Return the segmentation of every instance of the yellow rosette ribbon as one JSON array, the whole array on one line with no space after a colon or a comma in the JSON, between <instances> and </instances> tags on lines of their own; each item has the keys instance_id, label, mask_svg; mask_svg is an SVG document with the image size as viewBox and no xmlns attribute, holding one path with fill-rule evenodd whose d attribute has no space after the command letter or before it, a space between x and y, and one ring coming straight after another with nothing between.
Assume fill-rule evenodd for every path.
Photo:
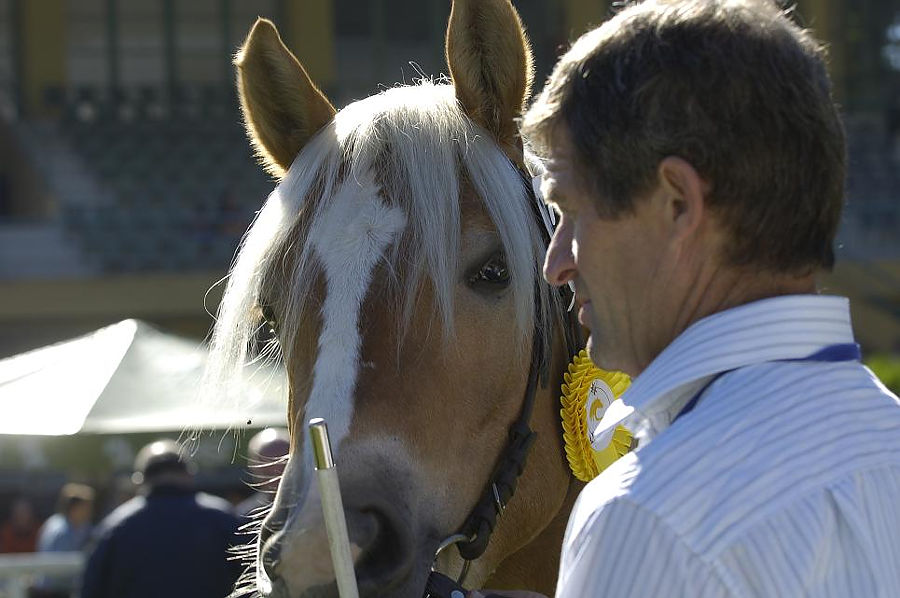
<instances>
[{"instance_id":1,"label":"yellow rosette ribbon","mask_svg":"<svg viewBox=\"0 0 900 598\"><path fill-rule=\"evenodd\" d=\"M587 482L594 478L617 459L632 449L633 434L623 426L616 427L611 440L606 446L594 447L590 440L590 431L596 427L608 407L627 389L632 380L626 373L602 370L592 363L585 350L581 350L569 365L561 390L561 415L566 456L573 474L580 480Z\"/></svg>"}]
</instances>

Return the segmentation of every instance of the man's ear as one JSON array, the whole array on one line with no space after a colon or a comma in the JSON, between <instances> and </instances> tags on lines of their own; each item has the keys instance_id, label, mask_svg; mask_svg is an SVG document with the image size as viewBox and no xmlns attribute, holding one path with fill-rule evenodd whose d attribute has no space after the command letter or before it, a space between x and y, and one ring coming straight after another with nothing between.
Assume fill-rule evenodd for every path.
<instances>
[{"instance_id":1,"label":"man's ear","mask_svg":"<svg viewBox=\"0 0 900 598\"><path fill-rule=\"evenodd\" d=\"M674 237L686 238L696 233L705 219L709 217L706 199L710 186L689 162L677 156L668 156L659 163L657 170L659 189L659 199L665 226L669 229Z\"/></svg>"}]
</instances>

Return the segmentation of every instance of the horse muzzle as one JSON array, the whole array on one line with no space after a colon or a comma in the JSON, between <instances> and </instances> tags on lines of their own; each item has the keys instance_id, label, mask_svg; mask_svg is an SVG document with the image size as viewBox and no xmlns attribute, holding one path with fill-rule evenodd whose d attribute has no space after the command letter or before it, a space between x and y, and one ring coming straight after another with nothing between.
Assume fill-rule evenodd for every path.
<instances>
[{"instance_id":1,"label":"horse muzzle","mask_svg":"<svg viewBox=\"0 0 900 598\"><path fill-rule=\"evenodd\" d=\"M260 537L257 572L257 586L263 596L270 598L313 598L321 596L338 597L324 523L321 517L321 506L316 495L311 497L298 517L280 517L286 523L279 529L278 513L272 513L265 523ZM396 515L394 510L374 505L360 507L346 506L345 513L356 575L361 596L406 595L399 587L404 587L421 559L416 556L410 527Z\"/></svg>"}]
</instances>

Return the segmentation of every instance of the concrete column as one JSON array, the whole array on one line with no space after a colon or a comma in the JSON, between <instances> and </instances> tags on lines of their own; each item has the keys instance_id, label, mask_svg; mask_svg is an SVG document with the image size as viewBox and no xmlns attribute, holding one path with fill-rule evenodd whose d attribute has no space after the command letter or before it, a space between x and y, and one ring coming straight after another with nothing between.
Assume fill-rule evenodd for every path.
<instances>
[{"instance_id":1,"label":"concrete column","mask_svg":"<svg viewBox=\"0 0 900 598\"><path fill-rule=\"evenodd\" d=\"M176 32L177 24L174 0L162 0L162 20L164 64L164 79L169 100L173 105L177 102L176 91L180 84L180 79L178 68L177 36Z\"/></svg>"},{"instance_id":2,"label":"concrete column","mask_svg":"<svg viewBox=\"0 0 900 598\"><path fill-rule=\"evenodd\" d=\"M107 58L108 79L110 90L114 91L119 90L121 85L120 80L120 71L119 54L120 50L118 38L118 0L106 0L106 24Z\"/></svg>"},{"instance_id":3,"label":"concrete column","mask_svg":"<svg viewBox=\"0 0 900 598\"><path fill-rule=\"evenodd\" d=\"M847 52L845 36L841 30L844 8L844 0L800 0L799 7L803 24L812 30L817 39L827 45L829 61L828 68L833 84L835 96L840 103L846 99L846 56Z\"/></svg>"},{"instance_id":4,"label":"concrete column","mask_svg":"<svg viewBox=\"0 0 900 598\"><path fill-rule=\"evenodd\" d=\"M17 0L15 13L20 34L17 38L18 45L15 54L19 62L17 70L20 76L22 107L24 114L30 117L54 116L44 102L44 91L49 87L64 87L66 82L66 0Z\"/></svg>"},{"instance_id":5,"label":"concrete column","mask_svg":"<svg viewBox=\"0 0 900 598\"><path fill-rule=\"evenodd\" d=\"M233 55L234 50L231 45L233 11L232 0L220 0L220 13L221 37L222 47L221 51L223 72L223 85L227 87L231 87L234 77Z\"/></svg>"},{"instance_id":6,"label":"concrete column","mask_svg":"<svg viewBox=\"0 0 900 598\"><path fill-rule=\"evenodd\" d=\"M285 0L283 5L284 27L282 33L288 46L297 56L307 69L314 82L327 91L334 81L335 59L334 25L332 0Z\"/></svg>"},{"instance_id":7,"label":"concrete column","mask_svg":"<svg viewBox=\"0 0 900 598\"><path fill-rule=\"evenodd\" d=\"M605 0L563 0L564 19L563 23L565 40L575 40L588 30L595 27L605 20L609 14L609 2Z\"/></svg>"}]
</instances>

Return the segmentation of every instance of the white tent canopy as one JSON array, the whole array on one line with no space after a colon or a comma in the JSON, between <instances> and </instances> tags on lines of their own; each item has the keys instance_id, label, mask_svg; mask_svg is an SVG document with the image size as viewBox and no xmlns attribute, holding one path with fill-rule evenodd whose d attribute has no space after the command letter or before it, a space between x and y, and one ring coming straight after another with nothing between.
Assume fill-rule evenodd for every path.
<instances>
[{"instance_id":1,"label":"white tent canopy","mask_svg":"<svg viewBox=\"0 0 900 598\"><path fill-rule=\"evenodd\" d=\"M199 342L162 332L141 321L128 319L83 336L0 360L0 434L35 435L65 435L79 433L129 433L198 428L211 429L275 426L286 425L286 404L282 372L265 368L255 371L241 394L240 406L227 400L217 405L203 405L198 399L199 384L207 356L205 347Z\"/></svg>"}]
</instances>

